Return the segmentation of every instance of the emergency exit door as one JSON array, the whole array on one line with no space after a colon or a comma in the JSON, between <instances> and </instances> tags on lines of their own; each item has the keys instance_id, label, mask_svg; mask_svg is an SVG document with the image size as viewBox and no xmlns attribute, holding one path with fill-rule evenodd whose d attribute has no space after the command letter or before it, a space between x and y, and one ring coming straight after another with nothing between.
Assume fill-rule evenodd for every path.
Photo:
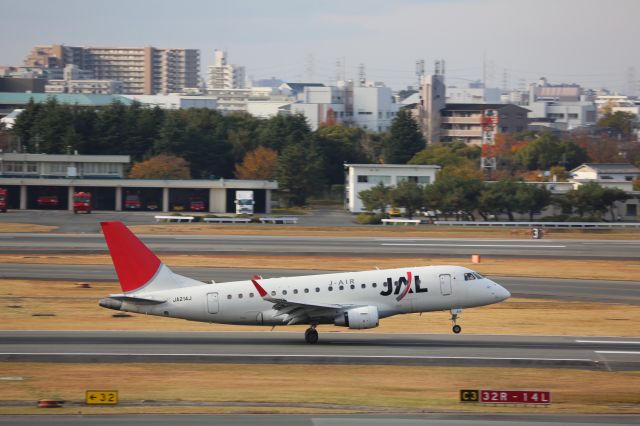
<instances>
[{"instance_id":1,"label":"emergency exit door","mask_svg":"<svg viewBox=\"0 0 640 426\"><path fill-rule=\"evenodd\" d=\"M443 275L439 275L439 277L441 293L443 296L448 296L452 294L451 275L447 274L441 274Z\"/></svg>"}]
</instances>

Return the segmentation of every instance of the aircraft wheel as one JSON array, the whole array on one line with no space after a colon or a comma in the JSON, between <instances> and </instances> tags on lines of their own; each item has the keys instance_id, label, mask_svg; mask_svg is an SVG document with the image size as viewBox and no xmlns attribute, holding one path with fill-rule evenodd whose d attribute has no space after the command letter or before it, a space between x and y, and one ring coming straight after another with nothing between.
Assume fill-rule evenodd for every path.
<instances>
[{"instance_id":1,"label":"aircraft wheel","mask_svg":"<svg viewBox=\"0 0 640 426\"><path fill-rule=\"evenodd\" d=\"M461 326L457 325L454 325L452 329L453 333L458 334L461 332Z\"/></svg>"},{"instance_id":2,"label":"aircraft wheel","mask_svg":"<svg viewBox=\"0 0 640 426\"><path fill-rule=\"evenodd\" d=\"M315 344L317 343L319 338L318 333L314 328L310 328L305 331L305 339L306 343L311 344Z\"/></svg>"}]
</instances>

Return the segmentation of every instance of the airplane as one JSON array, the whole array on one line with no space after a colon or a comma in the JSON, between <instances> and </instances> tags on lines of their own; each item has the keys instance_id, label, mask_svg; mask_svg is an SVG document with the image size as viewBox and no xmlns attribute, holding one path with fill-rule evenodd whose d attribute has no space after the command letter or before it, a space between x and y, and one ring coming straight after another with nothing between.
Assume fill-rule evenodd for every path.
<instances>
[{"instance_id":1,"label":"airplane","mask_svg":"<svg viewBox=\"0 0 640 426\"><path fill-rule=\"evenodd\" d=\"M310 325L305 334L305 341L310 344L318 343L319 337L316 327L320 324L332 324L353 329L366 329L378 327L380 319L400 314L450 310L453 324L453 332L457 334L462 331L456 320L463 309L498 303L510 297L510 292L500 285L470 269L458 266L427 266L264 279L258 275L242 281L208 284L174 273L120 221L101 222L102 229L123 293L111 295L98 301L102 308L204 322L243 325L279 326L301 324Z\"/></svg>"}]
</instances>

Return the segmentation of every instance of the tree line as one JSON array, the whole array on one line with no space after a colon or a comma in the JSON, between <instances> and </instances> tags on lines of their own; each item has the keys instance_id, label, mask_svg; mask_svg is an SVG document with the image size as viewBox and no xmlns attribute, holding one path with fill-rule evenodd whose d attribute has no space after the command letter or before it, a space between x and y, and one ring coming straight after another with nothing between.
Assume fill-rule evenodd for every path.
<instances>
[{"instance_id":1,"label":"tree line","mask_svg":"<svg viewBox=\"0 0 640 426\"><path fill-rule=\"evenodd\" d=\"M192 178L201 179L219 178L276 179L290 204L301 205L312 195L344 182L344 163L429 164L439 165L460 177L484 180L487 176L479 174L480 149L460 142L445 143L427 147L416 122L406 110L400 110L393 121L390 130L384 133L370 133L356 127L327 123L312 132L303 115L280 115L267 119L258 118L242 112L227 114L207 109L166 110L144 106L137 102L127 105L115 102L107 106L92 108L60 104L53 97L44 103L29 102L16 121L13 132L20 140L24 152L57 154L72 153L107 155L130 155L134 164L132 171L136 177ZM567 171L585 162L623 162L617 142L606 135L599 137L579 133L562 136L547 132L524 132L519 134L499 134L493 151L498 160L498 168L491 179L550 180L554 175L557 180L567 179ZM628 135L631 131L628 117L617 113L606 115L601 121L602 129L612 129ZM640 150L625 152L628 161L640 161Z\"/></svg>"},{"instance_id":2,"label":"tree line","mask_svg":"<svg viewBox=\"0 0 640 426\"><path fill-rule=\"evenodd\" d=\"M361 215L359 219L363 223L378 223L390 206L403 209L406 217L411 218L417 214L426 213L435 219L477 220L476 214L486 220L496 219L501 216L506 216L510 222L515 220L514 213L527 214L530 222L534 220L534 216L552 204L561 207L564 214L559 217L551 217L547 220L580 220L597 221L605 219L608 212L610 221L617 220L613 207L616 202L628 200L632 196L619 188L606 188L592 182L582 185L563 194L553 194L543 185L508 179L504 179L493 182L485 182L477 178L445 173L440 173L439 178L432 184L424 186L409 181L401 182L396 187L389 187L382 184L360 192L359 196L369 214Z\"/></svg>"}]
</instances>

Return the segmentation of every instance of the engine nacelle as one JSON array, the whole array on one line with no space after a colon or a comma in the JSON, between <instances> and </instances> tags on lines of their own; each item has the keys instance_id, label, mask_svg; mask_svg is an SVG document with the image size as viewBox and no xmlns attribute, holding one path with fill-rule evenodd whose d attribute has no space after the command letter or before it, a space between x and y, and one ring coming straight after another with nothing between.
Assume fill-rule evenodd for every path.
<instances>
[{"instance_id":1,"label":"engine nacelle","mask_svg":"<svg viewBox=\"0 0 640 426\"><path fill-rule=\"evenodd\" d=\"M379 316L377 307L373 306L366 306L362 307L354 308L345 311L334 318L334 324L338 326L344 326L353 329L363 329L374 328L379 325Z\"/></svg>"}]
</instances>

